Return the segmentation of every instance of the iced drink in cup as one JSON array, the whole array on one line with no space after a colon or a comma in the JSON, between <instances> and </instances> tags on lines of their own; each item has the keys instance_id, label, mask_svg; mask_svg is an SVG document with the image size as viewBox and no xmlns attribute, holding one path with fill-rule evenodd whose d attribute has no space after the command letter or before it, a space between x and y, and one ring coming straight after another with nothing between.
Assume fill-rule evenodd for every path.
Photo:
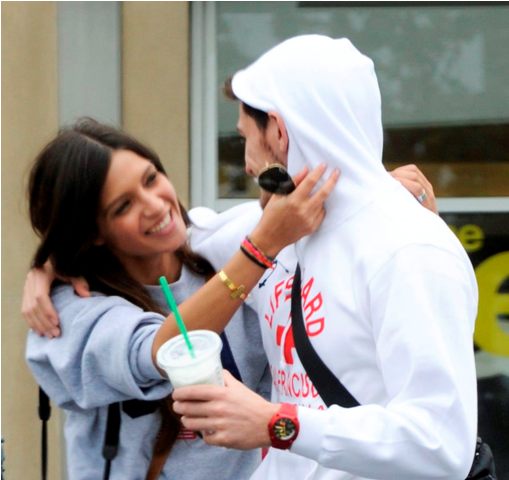
<instances>
[{"instance_id":1,"label":"iced drink in cup","mask_svg":"<svg viewBox=\"0 0 509 480\"><path fill-rule=\"evenodd\" d=\"M191 355L183 335L179 335L167 341L159 348L156 358L158 366L166 372L174 388L188 385L207 384L224 385L220 353L222 348L222 342L220 337L217 333L207 330L196 330L187 333L193 347L194 359Z\"/></svg>"}]
</instances>

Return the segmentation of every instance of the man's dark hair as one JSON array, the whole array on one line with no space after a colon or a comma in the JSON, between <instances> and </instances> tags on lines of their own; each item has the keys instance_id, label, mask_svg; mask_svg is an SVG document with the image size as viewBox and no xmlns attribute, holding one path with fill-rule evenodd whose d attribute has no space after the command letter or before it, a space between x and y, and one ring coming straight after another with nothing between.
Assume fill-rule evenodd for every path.
<instances>
[{"instance_id":1,"label":"man's dark hair","mask_svg":"<svg viewBox=\"0 0 509 480\"><path fill-rule=\"evenodd\" d=\"M237 97L233 91L232 86L232 78L231 76L224 81L223 92L225 97L231 100L240 101L243 109L245 113L249 116L253 118L257 125L261 130L265 130L267 127L269 118L268 113L250 106L242 101Z\"/></svg>"}]
</instances>

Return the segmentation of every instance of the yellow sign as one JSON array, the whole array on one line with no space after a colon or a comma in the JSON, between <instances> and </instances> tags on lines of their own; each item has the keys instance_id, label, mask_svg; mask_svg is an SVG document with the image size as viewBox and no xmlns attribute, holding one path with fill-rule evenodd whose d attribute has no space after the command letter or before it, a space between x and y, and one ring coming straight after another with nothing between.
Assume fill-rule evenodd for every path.
<instances>
[{"instance_id":1,"label":"yellow sign","mask_svg":"<svg viewBox=\"0 0 509 480\"><path fill-rule=\"evenodd\" d=\"M509 293L500 293L500 286L509 278L509 252L504 252L492 256L481 262L475 269L479 290L479 306L474 339L476 343L481 349L494 354L509 356L509 332L503 329L499 317L503 315L509 316Z\"/></svg>"},{"instance_id":2,"label":"yellow sign","mask_svg":"<svg viewBox=\"0 0 509 480\"><path fill-rule=\"evenodd\" d=\"M463 213L461 214L446 214L442 215L458 238L469 255L474 266L479 290L479 305L474 338L476 346L485 351L495 355L509 356L509 213Z\"/></svg>"}]
</instances>

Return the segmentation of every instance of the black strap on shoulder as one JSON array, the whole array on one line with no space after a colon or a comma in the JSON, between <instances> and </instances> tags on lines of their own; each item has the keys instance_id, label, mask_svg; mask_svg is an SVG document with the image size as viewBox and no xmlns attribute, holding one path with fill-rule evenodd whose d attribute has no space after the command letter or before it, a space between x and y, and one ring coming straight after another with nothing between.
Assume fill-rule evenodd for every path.
<instances>
[{"instance_id":1,"label":"black strap on shoulder","mask_svg":"<svg viewBox=\"0 0 509 480\"><path fill-rule=\"evenodd\" d=\"M103 477L104 480L108 480L111 466L111 462L116 455L118 450L120 426L120 403L109 404L108 410L106 430L103 449L103 456L106 460ZM47 480L47 458L48 454L47 445L47 423L51 414L51 410L50 401L48 396L40 386L39 389L39 399L38 414L42 423L41 440L41 480Z\"/></svg>"},{"instance_id":2,"label":"black strap on shoulder","mask_svg":"<svg viewBox=\"0 0 509 480\"><path fill-rule=\"evenodd\" d=\"M361 405L329 369L318 355L311 344L307 335L302 313L301 294L301 277L300 266L297 265L292 287L291 308L291 317L294 341L299 357L309 377L327 406L334 404L349 408ZM478 436L473 466L466 480L496 480L495 462L489 445Z\"/></svg>"},{"instance_id":3,"label":"black strap on shoulder","mask_svg":"<svg viewBox=\"0 0 509 480\"><path fill-rule=\"evenodd\" d=\"M131 418L135 419L140 417L154 413L158 409L160 404L160 400L150 401L141 400L135 399L125 400L122 403L122 411L128 415Z\"/></svg>"},{"instance_id":4,"label":"black strap on shoulder","mask_svg":"<svg viewBox=\"0 0 509 480\"><path fill-rule=\"evenodd\" d=\"M38 414L40 419L42 423L41 438L41 480L47 480L47 423L50 417L51 413L51 408L49 398L42 388L39 387L39 397Z\"/></svg>"},{"instance_id":5,"label":"black strap on shoulder","mask_svg":"<svg viewBox=\"0 0 509 480\"><path fill-rule=\"evenodd\" d=\"M103 476L103 480L108 480L111 468L111 463L118 453L119 438L121 421L120 403L113 403L108 406L107 421L102 454L105 460ZM51 414L51 408L49 398L42 388L39 386L39 402L38 411L39 417L42 423L41 442L41 480L47 480L47 468L48 464L47 459L48 454L47 445L47 423ZM133 418L154 412L157 407L157 402L145 402L135 400L131 401L123 402L128 404L124 411Z\"/></svg>"},{"instance_id":6,"label":"black strap on shoulder","mask_svg":"<svg viewBox=\"0 0 509 480\"><path fill-rule=\"evenodd\" d=\"M316 389L327 406L334 404L349 408L359 406L359 402L355 399L341 382L331 371L319 356L313 347L309 339L307 334L302 312L301 295L301 277L300 266L297 265L293 281L291 303L291 317L294 340L296 349L303 366Z\"/></svg>"},{"instance_id":7,"label":"black strap on shoulder","mask_svg":"<svg viewBox=\"0 0 509 480\"><path fill-rule=\"evenodd\" d=\"M119 402L108 405L107 423L102 454L105 459L105 464L103 476L103 480L108 480L111 466L111 462L117 454L118 450L121 417L120 406Z\"/></svg>"}]
</instances>

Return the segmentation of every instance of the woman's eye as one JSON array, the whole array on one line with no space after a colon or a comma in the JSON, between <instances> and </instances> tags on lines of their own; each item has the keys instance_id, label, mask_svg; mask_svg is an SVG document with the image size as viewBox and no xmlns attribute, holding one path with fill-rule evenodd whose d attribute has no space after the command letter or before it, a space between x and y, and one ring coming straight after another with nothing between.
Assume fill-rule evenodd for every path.
<instances>
[{"instance_id":1,"label":"woman's eye","mask_svg":"<svg viewBox=\"0 0 509 480\"><path fill-rule=\"evenodd\" d=\"M114 214L115 216L120 215L126 211L128 211L127 210L129 206L129 201L124 201L114 210Z\"/></svg>"},{"instance_id":2,"label":"woman's eye","mask_svg":"<svg viewBox=\"0 0 509 480\"><path fill-rule=\"evenodd\" d=\"M149 174L146 181L147 185L154 183L157 177L157 172L152 172L154 173Z\"/></svg>"}]
</instances>

